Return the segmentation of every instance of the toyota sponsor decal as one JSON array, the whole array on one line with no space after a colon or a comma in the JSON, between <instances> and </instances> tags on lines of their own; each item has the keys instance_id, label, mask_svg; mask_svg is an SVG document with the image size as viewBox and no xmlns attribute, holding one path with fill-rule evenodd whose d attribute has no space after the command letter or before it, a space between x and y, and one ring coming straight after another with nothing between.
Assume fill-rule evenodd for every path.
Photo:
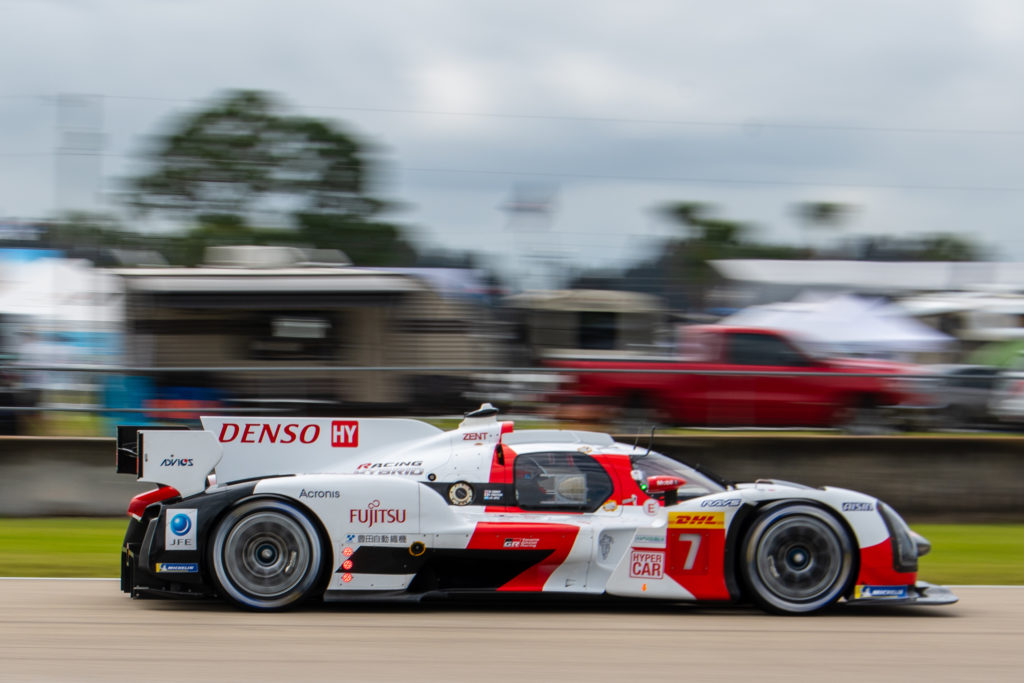
<instances>
[{"instance_id":1,"label":"toyota sponsor decal","mask_svg":"<svg viewBox=\"0 0 1024 683\"><path fill-rule=\"evenodd\" d=\"M405 523L408 511L404 508L383 508L380 500L374 499L365 508L351 509L349 523L363 525L369 528L382 524L400 524Z\"/></svg>"},{"instance_id":2,"label":"toyota sponsor decal","mask_svg":"<svg viewBox=\"0 0 1024 683\"><path fill-rule=\"evenodd\" d=\"M742 501L738 498L730 498L728 499L715 499L705 500L700 503L702 508L726 508L739 507Z\"/></svg>"},{"instance_id":3,"label":"toyota sponsor decal","mask_svg":"<svg viewBox=\"0 0 1024 683\"><path fill-rule=\"evenodd\" d=\"M358 447L359 443L359 425L358 421L341 421L337 420L331 422L331 443L332 447Z\"/></svg>"},{"instance_id":4,"label":"toyota sponsor decal","mask_svg":"<svg viewBox=\"0 0 1024 683\"><path fill-rule=\"evenodd\" d=\"M725 512L712 512L710 513L670 513L669 526L673 528L721 529L725 528Z\"/></svg>"},{"instance_id":5,"label":"toyota sponsor decal","mask_svg":"<svg viewBox=\"0 0 1024 683\"><path fill-rule=\"evenodd\" d=\"M340 498L340 491L336 490L308 489L304 488L300 489L299 498L312 498L321 499L328 498L335 499Z\"/></svg>"},{"instance_id":6,"label":"toyota sponsor decal","mask_svg":"<svg viewBox=\"0 0 1024 683\"><path fill-rule=\"evenodd\" d=\"M195 550L197 546L197 509L171 509L166 513L165 534L165 550Z\"/></svg>"},{"instance_id":7,"label":"toyota sponsor decal","mask_svg":"<svg viewBox=\"0 0 1024 683\"><path fill-rule=\"evenodd\" d=\"M316 424L308 424L304 425L297 423L277 424L224 422L217 439L222 443L269 444L291 444L295 443L310 444L314 443L320 438L320 426Z\"/></svg>"},{"instance_id":8,"label":"toyota sponsor decal","mask_svg":"<svg viewBox=\"0 0 1024 683\"><path fill-rule=\"evenodd\" d=\"M199 572L199 567L198 563L156 563L155 568L157 573L186 573L195 574Z\"/></svg>"},{"instance_id":9,"label":"toyota sponsor decal","mask_svg":"<svg viewBox=\"0 0 1024 683\"><path fill-rule=\"evenodd\" d=\"M665 552L645 549L632 549L630 554L629 575L631 578L654 579L662 579L664 575L665 557Z\"/></svg>"},{"instance_id":10,"label":"toyota sponsor decal","mask_svg":"<svg viewBox=\"0 0 1024 683\"><path fill-rule=\"evenodd\" d=\"M355 474L381 475L392 475L419 476L424 473L423 464L421 460L411 460L407 461L402 461L375 463L361 463L356 467Z\"/></svg>"},{"instance_id":11,"label":"toyota sponsor decal","mask_svg":"<svg viewBox=\"0 0 1024 683\"><path fill-rule=\"evenodd\" d=\"M889 586L857 585L854 592L854 599L900 599L908 597L908 589L907 585Z\"/></svg>"},{"instance_id":12,"label":"toyota sponsor decal","mask_svg":"<svg viewBox=\"0 0 1024 683\"><path fill-rule=\"evenodd\" d=\"M321 426L316 423L298 423L223 422L217 439L222 443L259 444L314 444L318 442L322 434ZM330 425L330 443L333 448L355 448L359 446L359 422L354 420L333 420Z\"/></svg>"},{"instance_id":13,"label":"toyota sponsor decal","mask_svg":"<svg viewBox=\"0 0 1024 683\"><path fill-rule=\"evenodd\" d=\"M667 535L665 531L649 530L651 531L641 530L636 533L633 540L633 545L637 547L650 548L665 548L666 544Z\"/></svg>"}]
</instances>

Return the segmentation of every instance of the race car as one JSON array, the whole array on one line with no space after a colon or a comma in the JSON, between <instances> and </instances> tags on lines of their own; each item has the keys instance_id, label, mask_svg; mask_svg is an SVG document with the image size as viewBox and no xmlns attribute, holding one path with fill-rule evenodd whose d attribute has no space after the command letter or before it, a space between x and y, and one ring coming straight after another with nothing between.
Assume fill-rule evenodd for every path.
<instances>
[{"instance_id":1,"label":"race car","mask_svg":"<svg viewBox=\"0 0 1024 683\"><path fill-rule=\"evenodd\" d=\"M119 426L116 470L158 485L130 501L130 521L122 549L121 590L134 596L216 597L250 610L280 610L311 600L419 599L460 594L541 594L643 598L676 601L752 602L775 614L810 614L837 604L950 604L957 599L948 589L917 581L918 558L931 547L892 508L871 496L838 488L813 488L776 480L731 484L640 445L617 443L608 434L568 430L517 430L486 403L449 432L411 418L328 419L202 417L202 430Z\"/></svg>"}]
</instances>

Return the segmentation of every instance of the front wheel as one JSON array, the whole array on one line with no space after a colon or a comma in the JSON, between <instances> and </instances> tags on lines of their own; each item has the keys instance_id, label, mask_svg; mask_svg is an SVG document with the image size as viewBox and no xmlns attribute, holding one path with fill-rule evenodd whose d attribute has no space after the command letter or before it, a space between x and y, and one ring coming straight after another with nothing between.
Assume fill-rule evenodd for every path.
<instances>
[{"instance_id":1,"label":"front wheel","mask_svg":"<svg viewBox=\"0 0 1024 683\"><path fill-rule=\"evenodd\" d=\"M214 579L223 597L241 607L260 610L274 610L296 605L313 594L318 586L324 564L324 555L319 532L304 513L284 501L266 499L249 501L233 509L219 522L211 541L211 557Z\"/></svg>"},{"instance_id":2,"label":"front wheel","mask_svg":"<svg viewBox=\"0 0 1024 683\"><path fill-rule=\"evenodd\" d=\"M751 598L766 611L782 614L806 614L822 610L837 601L849 588L854 569L854 545L848 532L834 516L819 508L809 505L788 505L769 509L756 519L744 540L741 573Z\"/></svg>"}]
</instances>

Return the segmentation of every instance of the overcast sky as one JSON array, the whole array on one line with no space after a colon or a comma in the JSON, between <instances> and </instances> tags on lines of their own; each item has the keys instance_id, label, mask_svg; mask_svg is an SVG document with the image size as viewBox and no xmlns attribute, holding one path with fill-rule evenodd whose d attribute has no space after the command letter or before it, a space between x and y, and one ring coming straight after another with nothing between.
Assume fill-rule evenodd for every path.
<instances>
[{"instance_id":1,"label":"overcast sky","mask_svg":"<svg viewBox=\"0 0 1024 683\"><path fill-rule=\"evenodd\" d=\"M669 201L703 201L716 204L720 217L752 222L761 241L798 243L805 238L791 209L797 202L826 200L857 204L845 234L966 233L1003 259L1024 260L1024 3L1019 0L808 1L562 0L289 0L0 0L0 216L46 217L62 204L113 208L112 198L149 136L226 88L254 88L276 92L297 112L330 118L378 147L382 171L375 193L408 206L392 219L416 228L419 240L498 253L513 251L599 265L638 256L673 229L652 210ZM63 143L56 96L64 94L102 95L64 124L102 131L102 155L60 165L54 153ZM546 225L528 224L503 210L523 184L545 187L555 199ZM102 193L95 201L91 187L99 177Z\"/></svg>"}]
</instances>

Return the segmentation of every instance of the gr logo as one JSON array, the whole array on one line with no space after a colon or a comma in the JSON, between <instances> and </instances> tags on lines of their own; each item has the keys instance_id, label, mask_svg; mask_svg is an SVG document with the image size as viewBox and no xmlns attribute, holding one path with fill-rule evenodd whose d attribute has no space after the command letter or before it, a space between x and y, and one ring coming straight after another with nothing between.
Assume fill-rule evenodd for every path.
<instances>
[{"instance_id":1,"label":"gr logo","mask_svg":"<svg viewBox=\"0 0 1024 683\"><path fill-rule=\"evenodd\" d=\"M195 550L197 546L197 534L196 509L172 509L166 514L165 545L165 550Z\"/></svg>"}]
</instances>

